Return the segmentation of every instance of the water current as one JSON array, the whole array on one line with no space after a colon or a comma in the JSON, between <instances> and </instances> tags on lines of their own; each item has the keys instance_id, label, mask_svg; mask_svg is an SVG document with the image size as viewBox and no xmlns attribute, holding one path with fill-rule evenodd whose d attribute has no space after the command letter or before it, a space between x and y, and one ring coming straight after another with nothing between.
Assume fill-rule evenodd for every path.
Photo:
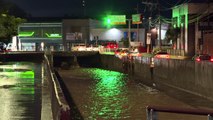
<instances>
[{"instance_id":1,"label":"water current","mask_svg":"<svg viewBox=\"0 0 213 120\"><path fill-rule=\"evenodd\" d=\"M96 68L74 68L70 70L59 70L59 73L64 81L69 91L69 92L73 99L81 114L85 120L121 120L125 119L132 120L146 120L147 115L146 114L146 106L150 105L154 105L168 107L176 107L184 109L185 108L197 108L200 106L195 106L180 100L174 98L167 95L167 94L163 93L152 87L149 87L143 84L132 79L126 74L114 71L107 70ZM208 118L205 116L198 116L178 114L168 113L158 113L159 120L205 120Z\"/></svg>"}]
</instances>

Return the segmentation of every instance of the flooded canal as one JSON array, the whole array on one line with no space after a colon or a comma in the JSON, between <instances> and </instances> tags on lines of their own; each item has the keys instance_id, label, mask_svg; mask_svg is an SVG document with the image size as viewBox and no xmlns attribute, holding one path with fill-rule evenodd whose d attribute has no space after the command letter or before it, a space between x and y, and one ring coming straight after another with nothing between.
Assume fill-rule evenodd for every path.
<instances>
[{"instance_id":1,"label":"flooded canal","mask_svg":"<svg viewBox=\"0 0 213 120\"><path fill-rule=\"evenodd\" d=\"M122 120L124 119L129 120L146 120L146 106L151 105L165 106L169 107L188 108L198 108L201 106L195 106L177 99L171 97L157 90L142 84L136 81L129 78L128 75L118 72L106 70L95 68L73 68L70 70L59 70L59 73L68 89L69 92L72 97L74 102L78 108L82 116L86 120L113 120L111 119ZM202 116L184 115L168 113L158 113L159 120L206 120L207 118L206 116ZM186 95L181 97L187 97Z\"/></svg>"},{"instance_id":2,"label":"flooded canal","mask_svg":"<svg viewBox=\"0 0 213 120\"><path fill-rule=\"evenodd\" d=\"M42 76L41 71L41 64L26 62L12 62L8 63L5 63L0 65L0 111L1 115L0 116L0 120L40 120L41 116L41 80Z\"/></svg>"}]
</instances>

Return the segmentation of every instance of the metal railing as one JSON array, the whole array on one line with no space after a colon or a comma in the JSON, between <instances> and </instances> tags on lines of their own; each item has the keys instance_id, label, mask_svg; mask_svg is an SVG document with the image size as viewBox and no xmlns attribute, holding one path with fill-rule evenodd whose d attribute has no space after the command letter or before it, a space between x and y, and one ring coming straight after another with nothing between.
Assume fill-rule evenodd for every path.
<instances>
[{"instance_id":1,"label":"metal railing","mask_svg":"<svg viewBox=\"0 0 213 120\"><path fill-rule=\"evenodd\" d=\"M154 106L148 106L146 107L147 115L147 120L158 120L158 114L156 113L160 112L175 113L181 114L185 114L198 115L207 116L207 120L213 120L213 112L212 110L200 109L184 108L174 108L170 107Z\"/></svg>"}]
</instances>

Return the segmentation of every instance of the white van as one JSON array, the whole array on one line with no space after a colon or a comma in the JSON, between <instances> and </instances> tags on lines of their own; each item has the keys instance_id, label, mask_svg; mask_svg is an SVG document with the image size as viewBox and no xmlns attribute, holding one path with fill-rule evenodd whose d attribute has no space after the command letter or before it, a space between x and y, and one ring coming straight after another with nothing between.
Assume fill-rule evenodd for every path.
<instances>
[{"instance_id":1,"label":"white van","mask_svg":"<svg viewBox=\"0 0 213 120\"><path fill-rule=\"evenodd\" d=\"M9 51L17 51L16 46L15 47L13 43L8 43L6 47L6 50Z\"/></svg>"}]
</instances>

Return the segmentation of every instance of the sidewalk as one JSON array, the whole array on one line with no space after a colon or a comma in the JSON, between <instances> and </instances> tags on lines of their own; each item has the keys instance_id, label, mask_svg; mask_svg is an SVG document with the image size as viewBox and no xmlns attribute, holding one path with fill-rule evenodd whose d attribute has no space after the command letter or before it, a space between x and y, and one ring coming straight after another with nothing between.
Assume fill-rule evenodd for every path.
<instances>
[{"instance_id":1,"label":"sidewalk","mask_svg":"<svg viewBox=\"0 0 213 120\"><path fill-rule=\"evenodd\" d=\"M47 80L45 78L47 77L45 77L42 82L42 99L41 97L42 101L42 103L41 107L42 105L41 112L41 120L53 120L52 110L51 105L51 101L49 89L47 84Z\"/></svg>"}]
</instances>

